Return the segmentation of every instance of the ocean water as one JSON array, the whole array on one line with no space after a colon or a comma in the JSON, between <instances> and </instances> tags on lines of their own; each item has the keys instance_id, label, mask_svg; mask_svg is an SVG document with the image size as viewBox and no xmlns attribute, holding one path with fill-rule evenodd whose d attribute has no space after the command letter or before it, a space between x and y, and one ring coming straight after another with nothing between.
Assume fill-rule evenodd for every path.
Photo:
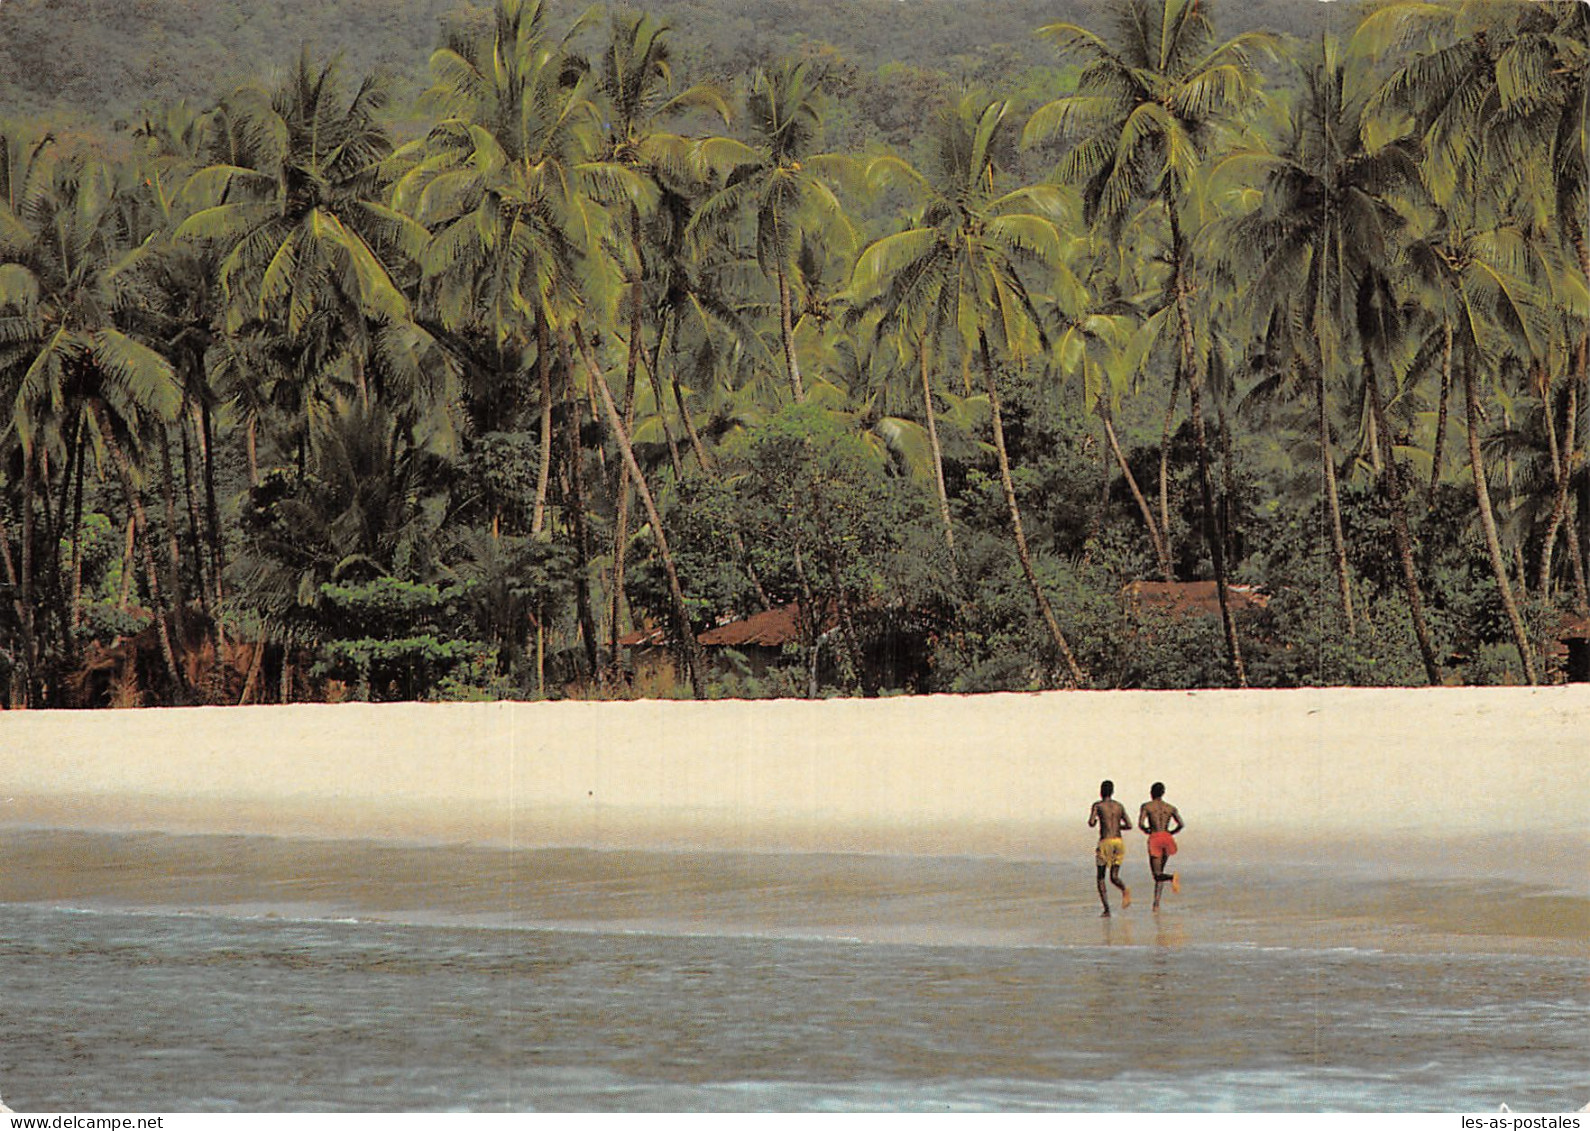
<instances>
[{"instance_id":1,"label":"ocean water","mask_svg":"<svg viewBox=\"0 0 1590 1131\"><path fill-rule=\"evenodd\" d=\"M1371 859L1274 856L1241 864L1184 854L1184 890L1155 915L1143 862L1128 861L1134 906L1100 920L1090 862L818 854L596 852L17 829L0 830L0 1094L18 1111L1024 1111L1087 1110L1392 1111L1575 1110L1590 1100L1590 900L1577 873L1567 885L1421 862L1390 870Z\"/></svg>"}]
</instances>

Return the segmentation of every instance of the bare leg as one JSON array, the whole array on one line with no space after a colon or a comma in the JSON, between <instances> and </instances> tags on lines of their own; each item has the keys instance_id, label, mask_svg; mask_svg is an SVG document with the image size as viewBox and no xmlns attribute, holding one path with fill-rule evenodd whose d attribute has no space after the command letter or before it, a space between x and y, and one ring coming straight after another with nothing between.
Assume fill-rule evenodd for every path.
<instances>
[{"instance_id":1,"label":"bare leg","mask_svg":"<svg viewBox=\"0 0 1590 1131\"><path fill-rule=\"evenodd\" d=\"M1130 907L1131 903L1131 892L1120 879L1118 864L1111 866L1109 870L1111 883L1122 892L1122 905L1123 909Z\"/></svg>"},{"instance_id":2,"label":"bare leg","mask_svg":"<svg viewBox=\"0 0 1590 1131\"><path fill-rule=\"evenodd\" d=\"M1156 911L1160 908L1162 889L1167 877L1162 876L1165 858L1161 855L1151 854L1149 856L1150 871L1154 881L1154 897L1152 909Z\"/></svg>"},{"instance_id":3,"label":"bare leg","mask_svg":"<svg viewBox=\"0 0 1590 1131\"><path fill-rule=\"evenodd\" d=\"M1100 899L1103 906L1102 918L1111 915L1105 885L1106 867L1102 865L1097 865L1097 886Z\"/></svg>"}]
</instances>

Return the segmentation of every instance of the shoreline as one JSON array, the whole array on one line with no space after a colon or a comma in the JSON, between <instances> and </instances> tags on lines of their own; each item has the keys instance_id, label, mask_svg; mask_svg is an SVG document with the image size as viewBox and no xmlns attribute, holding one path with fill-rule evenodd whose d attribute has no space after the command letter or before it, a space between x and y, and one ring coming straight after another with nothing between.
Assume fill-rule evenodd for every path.
<instances>
[{"instance_id":1,"label":"shoreline","mask_svg":"<svg viewBox=\"0 0 1590 1131\"><path fill-rule=\"evenodd\" d=\"M1590 894L1552 891L1543 869L1517 878L1434 870L1399 855L1390 869L1335 852L1313 861L1222 852L1202 839L1188 845L1183 873L1189 885L1159 914L1145 904L1152 890L1144 860L1135 857L1122 872L1140 899L1108 920L1098 917L1091 851L1048 861L862 854L590 849L504 849L486 846L421 846L369 841L48 830L14 830L7 838L10 867L0 874L0 904L68 912L450 928L489 928L729 938L815 939L980 947L1221 946L1327 950L1345 948L1376 954L1446 953L1584 960L1590 957Z\"/></svg>"}]
</instances>

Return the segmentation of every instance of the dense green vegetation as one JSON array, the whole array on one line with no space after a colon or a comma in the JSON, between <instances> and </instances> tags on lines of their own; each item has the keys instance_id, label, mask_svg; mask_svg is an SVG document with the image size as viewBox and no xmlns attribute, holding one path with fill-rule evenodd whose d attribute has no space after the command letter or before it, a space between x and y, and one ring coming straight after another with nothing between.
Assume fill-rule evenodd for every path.
<instances>
[{"instance_id":1,"label":"dense green vegetation","mask_svg":"<svg viewBox=\"0 0 1590 1131\"><path fill-rule=\"evenodd\" d=\"M1564 678L1559 637L1587 608L1590 256L1586 187L1590 6L1533 0L1243 5L1215 25L1201 0L813 5L660 0L651 12L566 12L533 0L265 7L152 0L131 7L10 0L0 10L0 72L14 116L0 135L0 389L10 410L0 442L0 671L15 706L593 694L865 694L1038 688L1541 682ZM725 647L712 627L777 610L784 630ZM283 61L284 27L310 44Z\"/></svg>"}]
</instances>

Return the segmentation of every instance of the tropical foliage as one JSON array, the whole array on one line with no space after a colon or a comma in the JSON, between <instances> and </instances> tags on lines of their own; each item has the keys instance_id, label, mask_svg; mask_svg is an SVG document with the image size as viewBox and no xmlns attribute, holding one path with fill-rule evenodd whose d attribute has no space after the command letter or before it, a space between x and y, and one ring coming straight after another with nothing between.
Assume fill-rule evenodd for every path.
<instances>
[{"instance_id":1,"label":"tropical foliage","mask_svg":"<svg viewBox=\"0 0 1590 1131\"><path fill-rule=\"evenodd\" d=\"M571 17L545 0L502 0L449 14L423 76L363 74L310 48L218 97L152 104L123 129L13 121L0 132L0 674L10 706L227 703L353 698L827 694L1034 689L1557 681L1589 623L1590 225L1586 224L1590 8L1563 0L1400 0L1332 11L1332 29L1218 25L1208 0L1135 0L1030 19L1020 67L951 75L925 60L878 63L883 85L829 44L783 42L739 66L725 46L744 26L670 26L668 9Z\"/></svg>"}]
</instances>

